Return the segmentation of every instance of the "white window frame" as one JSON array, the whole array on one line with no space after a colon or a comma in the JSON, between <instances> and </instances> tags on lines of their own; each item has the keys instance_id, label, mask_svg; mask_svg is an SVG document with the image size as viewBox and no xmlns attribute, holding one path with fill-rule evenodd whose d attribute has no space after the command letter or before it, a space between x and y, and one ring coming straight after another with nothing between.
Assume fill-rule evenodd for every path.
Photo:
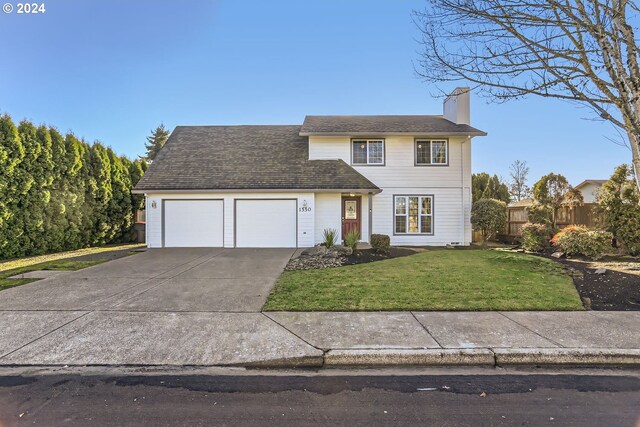
<instances>
[{"instance_id":1,"label":"white window frame","mask_svg":"<svg viewBox=\"0 0 640 427\"><path fill-rule=\"evenodd\" d=\"M392 220L393 228L393 235L434 235L434 196L429 194L399 194L393 196L393 222ZM418 197L418 232L409 232L409 197ZM430 232L426 233L420 231L422 228L422 217L431 217L431 228ZM405 198L405 202L406 214L396 214L397 200L399 198ZM396 218L400 216L405 216L405 232L398 232L396 226ZM431 204L430 214L422 214L421 211L423 199L430 199L430 206Z\"/></svg>"},{"instance_id":2,"label":"white window frame","mask_svg":"<svg viewBox=\"0 0 640 427\"><path fill-rule=\"evenodd\" d=\"M373 166L384 166L386 158L385 153L386 150L385 145L385 140L380 138L376 139L363 139L355 138L351 140L351 155L352 165ZM366 163L356 163L354 160L354 143L366 143ZM370 143L374 143L382 142L382 157L380 163L372 163L370 160Z\"/></svg>"},{"instance_id":3,"label":"white window frame","mask_svg":"<svg viewBox=\"0 0 640 427\"><path fill-rule=\"evenodd\" d=\"M414 143L415 165L420 166L449 166L449 159L448 155L449 151L449 143L448 139L416 139ZM429 163L419 162L418 159L418 143L429 143L430 150L429 151ZM445 161L436 163L433 162L434 158L434 143L445 143Z\"/></svg>"}]
</instances>

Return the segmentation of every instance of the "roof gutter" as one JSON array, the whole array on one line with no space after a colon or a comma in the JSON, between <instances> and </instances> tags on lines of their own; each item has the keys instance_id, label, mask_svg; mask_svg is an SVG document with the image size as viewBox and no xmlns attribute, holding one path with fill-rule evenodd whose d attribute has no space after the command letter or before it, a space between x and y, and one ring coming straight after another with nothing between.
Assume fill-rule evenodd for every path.
<instances>
[{"instance_id":1,"label":"roof gutter","mask_svg":"<svg viewBox=\"0 0 640 427\"><path fill-rule=\"evenodd\" d=\"M427 137L438 137L461 136L467 137L482 136L487 136L488 134L482 131L471 131L469 132L300 132L299 136L348 136L346 137L363 136L404 136Z\"/></svg>"},{"instance_id":2,"label":"roof gutter","mask_svg":"<svg viewBox=\"0 0 640 427\"><path fill-rule=\"evenodd\" d=\"M153 193L176 194L184 193L187 194L224 193L300 193L304 192L321 193L346 193L369 194L378 194L383 191L379 188L373 189L355 189L351 188L325 189L245 189L168 189L155 188L151 189L134 189L130 192L133 194L148 194Z\"/></svg>"}]
</instances>

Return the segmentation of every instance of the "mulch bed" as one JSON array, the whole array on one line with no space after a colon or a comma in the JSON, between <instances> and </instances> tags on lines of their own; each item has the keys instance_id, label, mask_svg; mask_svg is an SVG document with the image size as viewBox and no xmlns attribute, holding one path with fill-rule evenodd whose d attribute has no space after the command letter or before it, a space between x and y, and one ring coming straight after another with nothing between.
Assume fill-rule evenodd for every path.
<instances>
[{"instance_id":1,"label":"mulch bed","mask_svg":"<svg viewBox=\"0 0 640 427\"><path fill-rule=\"evenodd\" d=\"M558 259L550 258L574 270L573 279L581 298L590 298L592 310L611 311L640 311L640 275L612 270L607 266L607 262L629 262L628 258L622 258L608 257L599 261L592 261L585 259L564 258ZM601 265L607 269L605 274L595 274L595 266Z\"/></svg>"},{"instance_id":2,"label":"mulch bed","mask_svg":"<svg viewBox=\"0 0 640 427\"><path fill-rule=\"evenodd\" d=\"M419 252L408 248L396 247L392 247L388 253L379 253L371 249L359 250L352 254L343 258L343 265L351 265L360 264L389 259L407 256L415 254Z\"/></svg>"}]
</instances>

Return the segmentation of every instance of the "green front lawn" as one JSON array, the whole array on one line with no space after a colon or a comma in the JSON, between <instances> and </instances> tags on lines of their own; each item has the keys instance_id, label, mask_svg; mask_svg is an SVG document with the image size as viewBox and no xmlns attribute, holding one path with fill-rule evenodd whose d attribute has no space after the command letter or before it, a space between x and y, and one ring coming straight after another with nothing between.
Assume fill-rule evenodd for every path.
<instances>
[{"instance_id":1,"label":"green front lawn","mask_svg":"<svg viewBox=\"0 0 640 427\"><path fill-rule=\"evenodd\" d=\"M582 310L583 306L572 280L558 263L550 260L525 254L483 249L433 249L419 254L365 264L318 270L286 271L281 275L264 308L268 311L319 311L432 310Z\"/></svg>"}]
</instances>

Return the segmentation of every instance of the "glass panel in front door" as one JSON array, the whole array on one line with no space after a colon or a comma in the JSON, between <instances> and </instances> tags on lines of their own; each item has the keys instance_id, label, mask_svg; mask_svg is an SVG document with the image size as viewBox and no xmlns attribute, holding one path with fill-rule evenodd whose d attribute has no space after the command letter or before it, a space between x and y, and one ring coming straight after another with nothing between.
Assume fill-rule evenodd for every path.
<instances>
[{"instance_id":1,"label":"glass panel in front door","mask_svg":"<svg viewBox=\"0 0 640 427\"><path fill-rule=\"evenodd\" d=\"M346 201L345 202L345 219L356 220L357 218L357 201L353 200L348 200Z\"/></svg>"}]
</instances>

